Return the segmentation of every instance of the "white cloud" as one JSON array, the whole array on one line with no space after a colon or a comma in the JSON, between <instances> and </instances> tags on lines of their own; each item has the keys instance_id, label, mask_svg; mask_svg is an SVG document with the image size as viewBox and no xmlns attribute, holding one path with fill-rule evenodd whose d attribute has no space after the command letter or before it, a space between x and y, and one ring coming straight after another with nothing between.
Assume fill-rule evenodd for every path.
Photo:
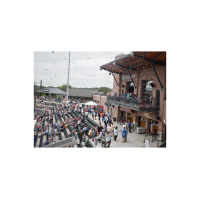
<instances>
[{"instance_id":1,"label":"white cloud","mask_svg":"<svg viewBox=\"0 0 200 200\"><path fill-rule=\"evenodd\" d=\"M114 60L116 55L121 54L121 53L126 54L131 53L126 51L118 52L70 52L70 77L69 84L73 87L106 87L113 88L113 77L109 75L108 76L109 72L102 70L100 72L99 67L105 64ZM68 60L69 52L64 52L34 52L34 81L39 83L41 79L43 81L43 85L48 86L53 86L57 87L67 83L68 64Z\"/></svg>"}]
</instances>

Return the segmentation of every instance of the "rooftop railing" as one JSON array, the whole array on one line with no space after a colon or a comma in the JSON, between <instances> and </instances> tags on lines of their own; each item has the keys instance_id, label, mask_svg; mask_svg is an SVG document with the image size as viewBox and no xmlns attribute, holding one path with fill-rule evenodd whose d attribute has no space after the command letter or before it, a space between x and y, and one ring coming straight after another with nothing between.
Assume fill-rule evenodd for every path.
<instances>
[{"instance_id":1,"label":"rooftop railing","mask_svg":"<svg viewBox=\"0 0 200 200\"><path fill-rule=\"evenodd\" d=\"M140 107L155 107L155 99L140 99L136 97L129 97L129 98L122 96L112 96L108 95L107 98L107 100L114 101L121 103L123 103L136 106L138 107L142 106Z\"/></svg>"}]
</instances>

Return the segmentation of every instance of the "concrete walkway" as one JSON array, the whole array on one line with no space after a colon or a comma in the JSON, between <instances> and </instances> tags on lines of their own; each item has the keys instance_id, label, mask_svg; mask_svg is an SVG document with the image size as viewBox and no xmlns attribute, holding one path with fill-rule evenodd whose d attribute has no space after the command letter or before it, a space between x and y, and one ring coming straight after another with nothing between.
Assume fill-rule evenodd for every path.
<instances>
[{"instance_id":1,"label":"concrete walkway","mask_svg":"<svg viewBox=\"0 0 200 200\"><path fill-rule=\"evenodd\" d=\"M123 147L127 148L134 147L141 147L146 148L145 143L143 143L145 134L137 134L134 130L134 133L132 130L132 133L128 133L127 140L127 142L123 143L122 142L122 138L121 133L118 134L117 141L114 141L112 136L111 140L111 144L110 148ZM153 148L157 148L157 141L151 142L152 138L153 137L148 136L147 139L150 139L150 148L155 147ZM123 127L124 126L116 123L118 122L114 122L114 127L118 126L118 130L121 131ZM95 147L97 148L101 148L101 145L99 144ZM99 123L99 120L93 120L98 123ZM104 123L101 121L102 126L104 127ZM92 120L92 115L90 115L89 116ZM161 144L160 141L159 144Z\"/></svg>"}]
</instances>

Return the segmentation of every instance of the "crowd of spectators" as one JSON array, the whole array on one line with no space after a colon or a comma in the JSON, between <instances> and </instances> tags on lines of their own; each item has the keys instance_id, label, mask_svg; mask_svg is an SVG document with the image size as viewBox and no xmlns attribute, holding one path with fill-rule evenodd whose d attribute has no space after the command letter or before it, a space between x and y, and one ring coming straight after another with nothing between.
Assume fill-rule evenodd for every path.
<instances>
[{"instance_id":1,"label":"crowd of spectators","mask_svg":"<svg viewBox=\"0 0 200 200\"><path fill-rule=\"evenodd\" d=\"M117 127L114 127L109 111L107 114L103 112L103 108L94 106L85 106L79 102L69 103L65 105L60 104L60 106L45 110L37 109L34 114L34 118L36 121L34 128L34 138L38 132L39 139L43 133L43 135L48 135L49 140L44 141L43 145L47 145L53 142L56 142L57 135L64 131L64 127L68 130L70 125L70 131L68 131L68 136L74 136L79 138L79 144L82 143L82 139L86 136L90 138L95 138L96 141L105 135L106 140L104 144L110 146L111 142L111 136L116 142L119 131ZM96 120L98 116L99 122L98 126L88 126L84 121L90 116ZM76 117L72 117L69 112L78 113ZM55 116L57 120L53 120L54 116ZM53 127L51 126L53 121Z\"/></svg>"}]
</instances>

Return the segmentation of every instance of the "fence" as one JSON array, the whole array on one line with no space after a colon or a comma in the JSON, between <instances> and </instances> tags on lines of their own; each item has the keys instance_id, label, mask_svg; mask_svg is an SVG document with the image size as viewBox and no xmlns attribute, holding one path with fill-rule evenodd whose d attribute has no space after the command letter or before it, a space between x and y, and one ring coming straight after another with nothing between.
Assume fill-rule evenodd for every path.
<instances>
[{"instance_id":1,"label":"fence","mask_svg":"<svg viewBox=\"0 0 200 200\"><path fill-rule=\"evenodd\" d=\"M122 96L112 96L108 95L107 98L107 100L119 102L129 104L136 106L147 107L155 107L155 99L141 99L134 97L129 97L129 98Z\"/></svg>"}]
</instances>

